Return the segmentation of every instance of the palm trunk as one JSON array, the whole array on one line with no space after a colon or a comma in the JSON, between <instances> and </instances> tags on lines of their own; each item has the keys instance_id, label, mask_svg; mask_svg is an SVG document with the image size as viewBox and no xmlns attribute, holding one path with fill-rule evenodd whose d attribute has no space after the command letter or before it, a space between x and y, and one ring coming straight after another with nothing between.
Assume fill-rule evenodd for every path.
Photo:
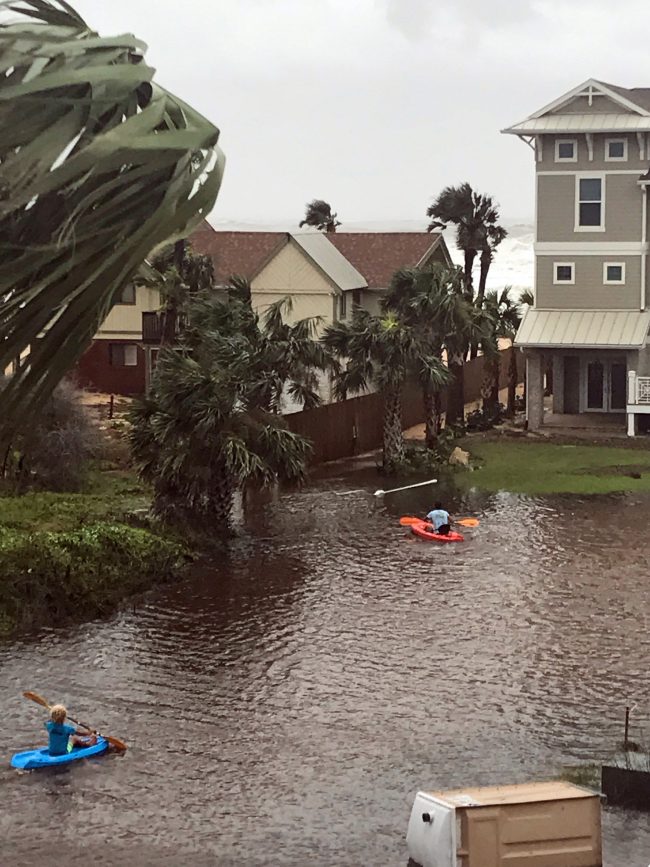
<instances>
[{"instance_id":1,"label":"palm trunk","mask_svg":"<svg viewBox=\"0 0 650 867\"><path fill-rule=\"evenodd\" d=\"M216 476L213 486L210 505L210 519L215 532L221 535L228 535L231 531L231 518L234 501L235 489L235 484L230 474L225 469Z\"/></svg>"},{"instance_id":2,"label":"palm trunk","mask_svg":"<svg viewBox=\"0 0 650 867\"><path fill-rule=\"evenodd\" d=\"M383 466L386 473L394 473L403 462L405 457L402 428L401 393L399 386L392 386L384 389L383 451Z\"/></svg>"},{"instance_id":3,"label":"palm trunk","mask_svg":"<svg viewBox=\"0 0 650 867\"><path fill-rule=\"evenodd\" d=\"M425 445L427 449L435 450L437 446L437 440L441 425L441 404L440 393L432 389L430 385L423 386L423 399L425 418Z\"/></svg>"},{"instance_id":4,"label":"palm trunk","mask_svg":"<svg viewBox=\"0 0 650 867\"><path fill-rule=\"evenodd\" d=\"M485 377L482 385L481 392L483 400L483 410L490 414L496 413L499 401L500 358L498 353L493 357L486 359L485 370Z\"/></svg>"},{"instance_id":5,"label":"palm trunk","mask_svg":"<svg viewBox=\"0 0 650 867\"><path fill-rule=\"evenodd\" d=\"M507 409L507 415L514 418L515 412L515 405L516 389L518 382L518 375L516 349L513 345L510 350L509 366L508 371L508 386Z\"/></svg>"},{"instance_id":6,"label":"palm trunk","mask_svg":"<svg viewBox=\"0 0 650 867\"><path fill-rule=\"evenodd\" d=\"M446 427L464 422L464 354L449 359L449 371L452 375L452 379L447 389Z\"/></svg>"},{"instance_id":7,"label":"palm trunk","mask_svg":"<svg viewBox=\"0 0 650 867\"><path fill-rule=\"evenodd\" d=\"M480 260L480 272L479 281L476 299L476 303L477 307L481 307L484 300L488 275L492 260L492 252L487 248L481 251ZM470 357L472 360L478 356L478 343L473 343L471 348Z\"/></svg>"},{"instance_id":8,"label":"palm trunk","mask_svg":"<svg viewBox=\"0 0 650 867\"><path fill-rule=\"evenodd\" d=\"M163 315L162 331L160 344L162 348L164 346L169 346L175 343L178 331L178 317L179 313L176 298L170 298L167 302ZM174 262L178 275L178 280L181 281L185 254L185 240L178 240L174 247Z\"/></svg>"},{"instance_id":9,"label":"palm trunk","mask_svg":"<svg viewBox=\"0 0 650 867\"><path fill-rule=\"evenodd\" d=\"M471 301L473 300L473 275L472 277L473 264L477 253L476 249L468 248L464 250L464 281L466 298Z\"/></svg>"}]
</instances>

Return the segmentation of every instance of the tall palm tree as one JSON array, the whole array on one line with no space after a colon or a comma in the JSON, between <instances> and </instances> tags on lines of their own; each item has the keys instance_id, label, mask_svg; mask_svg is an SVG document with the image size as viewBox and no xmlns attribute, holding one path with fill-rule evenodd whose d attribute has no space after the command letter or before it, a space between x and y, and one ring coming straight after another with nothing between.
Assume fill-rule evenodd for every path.
<instances>
[{"instance_id":1,"label":"tall palm tree","mask_svg":"<svg viewBox=\"0 0 650 867\"><path fill-rule=\"evenodd\" d=\"M221 299L210 292L191 298L186 305L187 324L175 348L165 346L160 352L152 386L145 400L136 404L132 414L131 448L139 474L154 487L153 511L167 521L228 532L235 491L249 481L265 484L278 480L303 480L310 448L310 442L288 430L282 417L260 405L260 395L265 377L274 379L273 358L265 366L259 357L260 345L250 334L250 309L246 302Z\"/></svg>"},{"instance_id":2,"label":"tall palm tree","mask_svg":"<svg viewBox=\"0 0 650 867\"><path fill-rule=\"evenodd\" d=\"M133 277L151 251L166 240L185 237L214 204L223 175L224 157L217 145L219 131L192 108L153 82L153 69L144 62L144 44L131 35L100 39L65 0L15 0L0 3L0 60L6 73L0 77L0 185L3 191L0 212L0 371L28 352L28 362L19 366L3 394L3 410L0 420L0 443L6 443L17 428L24 428L56 384L82 354L111 307L116 291Z\"/></svg>"},{"instance_id":3,"label":"tall palm tree","mask_svg":"<svg viewBox=\"0 0 650 867\"><path fill-rule=\"evenodd\" d=\"M383 302L384 311L394 310L417 331L421 340L428 343L437 358L442 359L443 351L447 355L450 373L448 380L463 376L465 356L462 350L466 340L480 340L483 335L482 319L474 306L467 301L463 294L463 275L460 268L449 269L438 263L424 269L406 269L399 272L393 278L389 292ZM428 448L435 448L440 428L441 407L440 394L442 382L425 377L421 382L425 414L425 441ZM452 424L451 418L455 418L454 405L448 407L447 420ZM454 392L449 389L448 398L453 404Z\"/></svg>"},{"instance_id":4,"label":"tall palm tree","mask_svg":"<svg viewBox=\"0 0 650 867\"><path fill-rule=\"evenodd\" d=\"M361 392L374 385L380 392L384 403L383 430L383 468L388 473L395 472L403 462L405 454L402 427L402 392L409 375L415 375L422 381L428 379L433 389L439 389L449 377L431 342L422 340L418 331L392 310L378 316L356 307L351 322L338 322L328 327L322 338L324 345L339 361L339 366L334 375L336 397L344 400L348 395Z\"/></svg>"},{"instance_id":5,"label":"tall palm tree","mask_svg":"<svg viewBox=\"0 0 650 867\"><path fill-rule=\"evenodd\" d=\"M506 287L500 292L493 290L486 293L484 300L484 309L486 313L486 322L489 323L490 333L483 346L490 348L486 355L486 371L484 387L482 389L484 409L491 413L495 412L499 402L500 363L499 339L508 339L513 343L522 318L520 306L510 296L512 287ZM513 347L510 357L508 376L508 388L507 411L508 415L514 415L515 398L518 377L516 353Z\"/></svg>"},{"instance_id":6,"label":"tall palm tree","mask_svg":"<svg viewBox=\"0 0 650 867\"><path fill-rule=\"evenodd\" d=\"M215 277L213 261L210 256L193 252L190 244L185 240L180 240L174 244L163 247L151 259L150 264L143 281L160 292L162 304L162 321L161 346L173 345L176 341L181 327L184 307L190 298L202 292L215 290Z\"/></svg>"},{"instance_id":7,"label":"tall palm tree","mask_svg":"<svg viewBox=\"0 0 650 867\"><path fill-rule=\"evenodd\" d=\"M305 225L311 226L327 233L334 233L341 222L337 220L337 213L333 213L330 204L322 200L314 199L306 205L305 217L299 224L300 229Z\"/></svg>"},{"instance_id":8,"label":"tall palm tree","mask_svg":"<svg viewBox=\"0 0 650 867\"><path fill-rule=\"evenodd\" d=\"M427 216L432 218L427 230L446 229L449 224L456 226L456 243L459 249L463 251L464 261L465 291L469 300L473 300L473 269L476 258L480 253L480 275L478 291L479 305L484 295L489 271L496 247L507 237L507 232L498 222L500 218L499 211L491 196L474 191L469 183L465 182L456 187L450 186L444 188L427 210Z\"/></svg>"}]
</instances>

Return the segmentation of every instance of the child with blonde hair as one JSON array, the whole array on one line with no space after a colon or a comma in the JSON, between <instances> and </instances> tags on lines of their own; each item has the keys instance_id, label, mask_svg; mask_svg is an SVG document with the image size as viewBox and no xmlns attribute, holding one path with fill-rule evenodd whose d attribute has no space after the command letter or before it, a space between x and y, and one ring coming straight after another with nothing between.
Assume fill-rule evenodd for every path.
<instances>
[{"instance_id":1,"label":"child with blonde hair","mask_svg":"<svg viewBox=\"0 0 650 867\"><path fill-rule=\"evenodd\" d=\"M50 707L50 719L44 724L49 736L49 755L54 756L64 755L76 747L91 746L96 743L96 736L91 733L84 735L83 730L66 723L67 715L67 709L61 704Z\"/></svg>"}]
</instances>

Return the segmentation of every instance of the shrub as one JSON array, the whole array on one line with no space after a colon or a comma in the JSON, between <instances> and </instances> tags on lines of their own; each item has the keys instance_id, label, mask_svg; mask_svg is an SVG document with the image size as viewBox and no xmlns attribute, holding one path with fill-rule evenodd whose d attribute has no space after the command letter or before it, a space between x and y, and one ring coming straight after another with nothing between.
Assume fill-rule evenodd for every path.
<instances>
[{"instance_id":1,"label":"shrub","mask_svg":"<svg viewBox=\"0 0 650 867\"><path fill-rule=\"evenodd\" d=\"M5 529L0 530L0 632L42 623L54 624L71 618L96 616L107 613L125 596L147 589L154 581L171 577L179 570L184 553L181 545L161 538L146 530L127 526L101 523L62 533L39 532L27 534Z\"/></svg>"},{"instance_id":2,"label":"shrub","mask_svg":"<svg viewBox=\"0 0 650 867\"><path fill-rule=\"evenodd\" d=\"M83 393L67 379L59 384L46 404L32 429L16 438L9 453L5 456L3 474L9 483L13 483L18 489L33 487L54 491L79 491L86 481L89 460L99 452L99 437L97 429L89 412L82 402Z\"/></svg>"}]
</instances>

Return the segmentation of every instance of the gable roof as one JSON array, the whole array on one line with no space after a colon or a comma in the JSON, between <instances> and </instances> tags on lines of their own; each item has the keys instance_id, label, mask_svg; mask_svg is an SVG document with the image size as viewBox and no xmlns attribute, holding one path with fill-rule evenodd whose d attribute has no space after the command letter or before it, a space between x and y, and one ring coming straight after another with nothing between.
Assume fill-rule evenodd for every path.
<instances>
[{"instance_id":1,"label":"gable roof","mask_svg":"<svg viewBox=\"0 0 650 867\"><path fill-rule=\"evenodd\" d=\"M280 249L292 239L333 282L343 290L359 288L387 289L396 270L418 266L437 250L441 252L445 262L451 266L452 262L441 232L340 232L332 233L312 232L294 233L280 232L215 230L205 219L188 239L196 252L212 256L217 282L223 283L234 274L251 280L267 264Z\"/></svg>"},{"instance_id":2,"label":"gable roof","mask_svg":"<svg viewBox=\"0 0 650 867\"><path fill-rule=\"evenodd\" d=\"M330 243L330 236L316 231L314 232L296 233L291 235L292 239L336 286L343 291L367 287L368 283L364 277L337 248L334 244Z\"/></svg>"},{"instance_id":3,"label":"gable roof","mask_svg":"<svg viewBox=\"0 0 650 867\"><path fill-rule=\"evenodd\" d=\"M217 283L224 283L233 275L244 277L250 280L270 259L282 247L289 242L289 235L285 232L235 231L217 231L207 221L203 221L200 225L190 236L189 241L196 252L211 256L214 266Z\"/></svg>"},{"instance_id":4,"label":"gable roof","mask_svg":"<svg viewBox=\"0 0 650 867\"><path fill-rule=\"evenodd\" d=\"M650 130L650 88L635 88L629 89L616 85L607 84L592 78L572 89L552 102L528 116L525 120L501 131L505 133L523 135L544 132L563 133L567 132L594 131L603 132L625 130ZM561 109L579 96L601 95L606 97L619 108L610 112L580 113L562 113Z\"/></svg>"},{"instance_id":5,"label":"gable roof","mask_svg":"<svg viewBox=\"0 0 650 867\"><path fill-rule=\"evenodd\" d=\"M327 235L328 240L340 251L365 278L369 289L387 289L395 272L403 268L414 267L420 264L439 247L448 266L452 264L442 233L412 232L338 232Z\"/></svg>"}]
</instances>

